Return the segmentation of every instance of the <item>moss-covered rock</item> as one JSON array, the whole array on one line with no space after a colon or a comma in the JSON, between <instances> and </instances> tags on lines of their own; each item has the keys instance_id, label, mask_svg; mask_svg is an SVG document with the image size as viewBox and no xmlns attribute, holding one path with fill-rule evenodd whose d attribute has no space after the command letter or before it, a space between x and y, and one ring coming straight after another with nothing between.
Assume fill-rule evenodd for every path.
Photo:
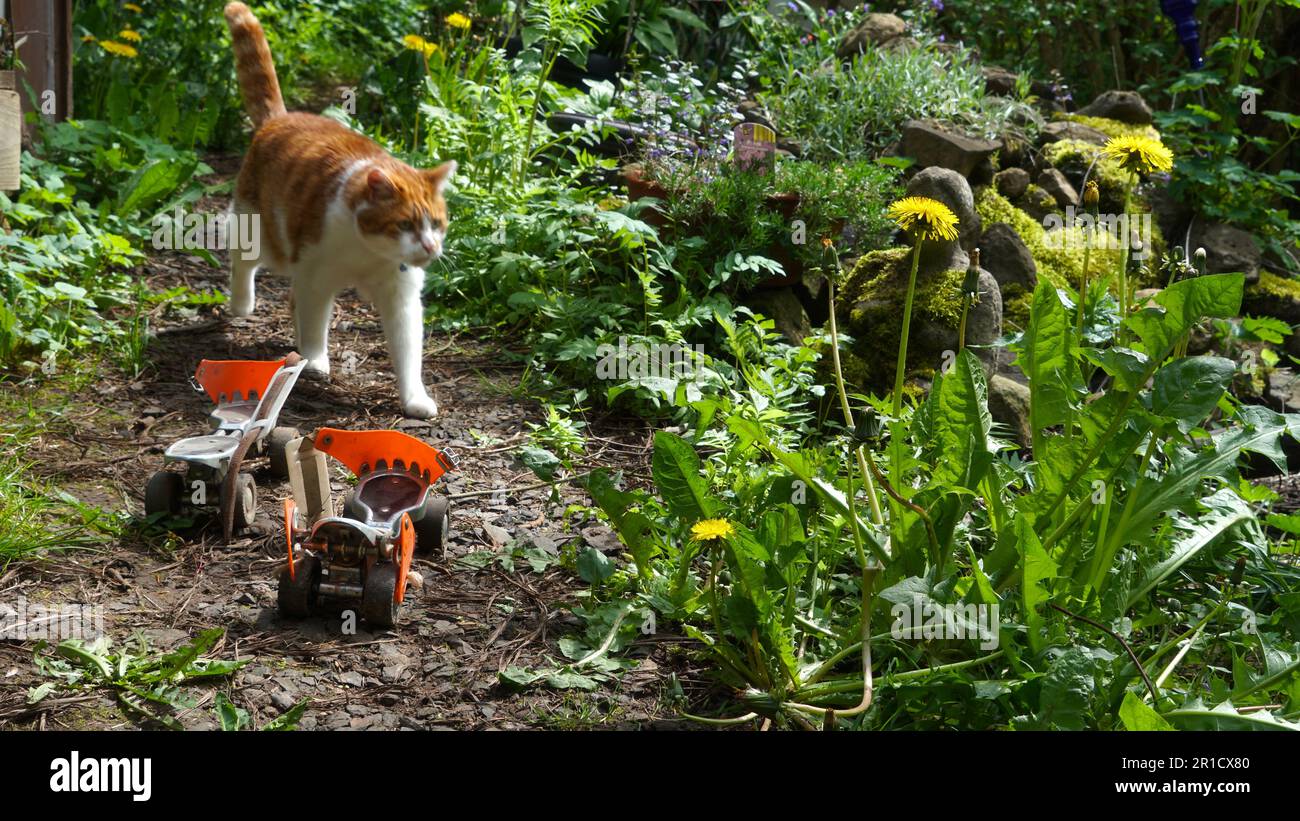
<instances>
[{"instance_id":1,"label":"moss-covered rock","mask_svg":"<svg viewBox=\"0 0 1300 821\"><path fill-rule=\"evenodd\" d=\"M911 249L901 248L872 252L862 257L846 278L838 311L844 331L854 338L852 364L844 362L846 379L865 389L884 391L892 386L911 262ZM925 376L942 362L944 352L957 349L962 306L961 286L965 277L965 270L918 271L908 352L908 375ZM981 302L971 307L967 322L967 341L971 344L987 344L1001 334L1001 298L991 273L981 272Z\"/></svg>"},{"instance_id":2,"label":"moss-covered rock","mask_svg":"<svg viewBox=\"0 0 1300 821\"><path fill-rule=\"evenodd\" d=\"M1024 242L1035 262L1038 274L1057 286L1076 288L1081 280L1085 246L1083 229L1077 226L1064 227L1048 232L1041 223L990 188L984 187L975 193L976 209L985 223L1002 222L1009 223ZM1119 265L1120 251L1094 248L1090 260L1091 277L1096 278L1101 272L1114 270Z\"/></svg>"},{"instance_id":3,"label":"moss-covered rock","mask_svg":"<svg viewBox=\"0 0 1300 821\"><path fill-rule=\"evenodd\" d=\"M1023 330L1028 323L1032 301L1032 291L1017 283L1002 284L1003 312L1004 324L1016 330Z\"/></svg>"},{"instance_id":4,"label":"moss-covered rock","mask_svg":"<svg viewBox=\"0 0 1300 821\"><path fill-rule=\"evenodd\" d=\"M1243 313L1255 316L1271 316L1292 324L1300 324L1300 280L1279 276L1266 270L1261 270L1257 282L1246 286L1242 307Z\"/></svg>"},{"instance_id":5,"label":"moss-covered rock","mask_svg":"<svg viewBox=\"0 0 1300 821\"><path fill-rule=\"evenodd\" d=\"M1020 201L1022 209L1036 220L1041 220L1054 213L1059 213L1058 205L1055 198L1046 190L1035 183L1031 183L1026 189Z\"/></svg>"},{"instance_id":6,"label":"moss-covered rock","mask_svg":"<svg viewBox=\"0 0 1300 821\"><path fill-rule=\"evenodd\" d=\"M1076 186L1081 186L1084 176L1091 170L1089 178L1097 182L1100 196L1100 208L1102 212L1118 212L1123 209L1126 192L1130 184L1130 176L1116 160L1102 156L1101 147L1085 141L1067 139L1043 146L1043 155L1046 160L1064 173Z\"/></svg>"},{"instance_id":7,"label":"moss-covered rock","mask_svg":"<svg viewBox=\"0 0 1300 821\"><path fill-rule=\"evenodd\" d=\"M1061 119L1081 124L1095 129L1104 133L1110 138L1125 136L1142 136L1154 139L1160 139L1159 133L1152 125L1136 125L1102 117L1089 116L1080 114L1063 114Z\"/></svg>"}]
</instances>

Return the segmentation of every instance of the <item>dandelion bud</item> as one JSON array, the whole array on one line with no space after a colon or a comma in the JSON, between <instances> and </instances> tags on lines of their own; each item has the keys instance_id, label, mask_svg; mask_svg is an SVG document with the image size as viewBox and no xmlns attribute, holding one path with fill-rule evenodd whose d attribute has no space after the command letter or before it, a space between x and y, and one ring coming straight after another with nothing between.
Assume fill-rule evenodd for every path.
<instances>
[{"instance_id":1,"label":"dandelion bud","mask_svg":"<svg viewBox=\"0 0 1300 821\"><path fill-rule=\"evenodd\" d=\"M873 408L868 407L858 415L855 422L854 439L860 443L869 443L879 438L883 429L881 420Z\"/></svg>"},{"instance_id":2,"label":"dandelion bud","mask_svg":"<svg viewBox=\"0 0 1300 821\"><path fill-rule=\"evenodd\" d=\"M1245 557L1238 557L1231 575L1230 584L1234 587L1238 586L1243 582L1246 565L1246 561Z\"/></svg>"},{"instance_id":3,"label":"dandelion bud","mask_svg":"<svg viewBox=\"0 0 1300 821\"><path fill-rule=\"evenodd\" d=\"M1202 274L1205 272L1206 264L1206 250L1202 247L1198 247L1194 253L1193 260L1194 266L1198 272Z\"/></svg>"},{"instance_id":4,"label":"dandelion bud","mask_svg":"<svg viewBox=\"0 0 1300 821\"><path fill-rule=\"evenodd\" d=\"M976 249L971 252L969 265L961 287L963 296L967 297L973 300L977 299L979 295L979 276L980 272L979 257L979 250Z\"/></svg>"},{"instance_id":5,"label":"dandelion bud","mask_svg":"<svg viewBox=\"0 0 1300 821\"><path fill-rule=\"evenodd\" d=\"M1083 198L1085 206L1089 208L1097 208L1099 201L1099 188L1095 181L1089 180L1085 185Z\"/></svg>"}]
</instances>

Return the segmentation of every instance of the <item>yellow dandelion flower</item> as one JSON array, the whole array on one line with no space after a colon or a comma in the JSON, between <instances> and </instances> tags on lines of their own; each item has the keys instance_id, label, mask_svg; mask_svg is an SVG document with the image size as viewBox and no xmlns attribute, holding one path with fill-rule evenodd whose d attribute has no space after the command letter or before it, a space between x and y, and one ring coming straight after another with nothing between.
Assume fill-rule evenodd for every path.
<instances>
[{"instance_id":1,"label":"yellow dandelion flower","mask_svg":"<svg viewBox=\"0 0 1300 821\"><path fill-rule=\"evenodd\" d=\"M139 5L132 3L123 3L123 8L134 13L143 13L143 9Z\"/></svg>"},{"instance_id":2,"label":"yellow dandelion flower","mask_svg":"<svg viewBox=\"0 0 1300 821\"><path fill-rule=\"evenodd\" d=\"M907 197L890 205L887 213L903 230L918 233L922 239L933 240L939 239L948 240L956 239L958 235L957 227L959 219L946 205L936 200L925 197Z\"/></svg>"},{"instance_id":3,"label":"yellow dandelion flower","mask_svg":"<svg viewBox=\"0 0 1300 821\"><path fill-rule=\"evenodd\" d=\"M424 38L418 35L411 34L403 37L402 42L407 49L423 53L426 59L434 54L438 49L438 45L428 41Z\"/></svg>"},{"instance_id":4,"label":"yellow dandelion flower","mask_svg":"<svg viewBox=\"0 0 1300 821\"><path fill-rule=\"evenodd\" d=\"M709 541L727 538L734 533L734 527L727 519L706 519L695 523L691 529L692 538L697 541Z\"/></svg>"},{"instance_id":5,"label":"yellow dandelion flower","mask_svg":"<svg viewBox=\"0 0 1300 821\"><path fill-rule=\"evenodd\" d=\"M1157 139L1139 135L1126 135L1110 139L1102 149L1104 155L1118 161L1124 168L1132 173L1169 172L1173 166L1173 153Z\"/></svg>"},{"instance_id":6,"label":"yellow dandelion flower","mask_svg":"<svg viewBox=\"0 0 1300 821\"><path fill-rule=\"evenodd\" d=\"M125 40L131 42L138 43L142 41L142 36L137 32L128 28L118 32L118 39Z\"/></svg>"},{"instance_id":7,"label":"yellow dandelion flower","mask_svg":"<svg viewBox=\"0 0 1300 821\"><path fill-rule=\"evenodd\" d=\"M95 43L97 38L94 35L88 34L81 37L81 42L86 43Z\"/></svg>"},{"instance_id":8,"label":"yellow dandelion flower","mask_svg":"<svg viewBox=\"0 0 1300 821\"><path fill-rule=\"evenodd\" d=\"M471 26L471 22L470 18L463 14L458 12L448 15L445 19L446 24L454 28L464 30L468 30Z\"/></svg>"},{"instance_id":9,"label":"yellow dandelion flower","mask_svg":"<svg viewBox=\"0 0 1300 821\"><path fill-rule=\"evenodd\" d=\"M104 50L112 54L129 58L136 58L138 54L137 50L132 46L122 43L114 41L100 41L99 44Z\"/></svg>"}]
</instances>

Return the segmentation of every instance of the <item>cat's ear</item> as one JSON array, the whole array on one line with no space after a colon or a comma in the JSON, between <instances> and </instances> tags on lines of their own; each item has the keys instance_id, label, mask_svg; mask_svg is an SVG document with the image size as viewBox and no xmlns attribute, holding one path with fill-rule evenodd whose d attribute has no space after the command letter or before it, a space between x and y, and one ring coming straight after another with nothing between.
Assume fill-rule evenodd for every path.
<instances>
[{"instance_id":1,"label":"cat's ear","mask_svg":"<svg viewBox=\"0 0 1300 821\"><path fill-rule=\"evenodd\" d=\"M369 194L372 200L379 201L393 198L396 194L396 188L386 173L377 168L370 170L367 176L367 182Z\"/></svg>"},{"instance_id":2,"label":"cat's ear","mask_svg":"<svg viewBox=\"0 0 1300 821\"><path fill-rule=\"evenodd\" d=\"M430 186L438 195L442 194L448 181L452 178L458 167L457 162L453 160L442 164L432 169L427 170L423 172L427 181Z\"/></svg>"}]
</instances>

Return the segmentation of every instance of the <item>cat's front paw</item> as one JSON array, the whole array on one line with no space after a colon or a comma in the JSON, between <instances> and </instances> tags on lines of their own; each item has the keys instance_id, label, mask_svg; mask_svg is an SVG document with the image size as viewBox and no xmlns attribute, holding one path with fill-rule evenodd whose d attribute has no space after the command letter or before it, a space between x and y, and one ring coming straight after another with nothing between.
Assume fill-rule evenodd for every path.
<instances>
[{"instance_id":1,"label":"cat's front paw","mask_svg":"<svg viewBox=\"0 0 1300 821\"><path fill-rule=\"evenodd\" d=\"M437 403L430 397L426 395L406 400L403 404L403 411L405 415L410 418L424 419L431 418L437 415L438 411Z\"/></svg>"},{"instance_id":2,"label":"cat's front paw","mask_svg":"<svg viewBox=\"0 0 1300 821\"><path fill-rule=\"evenodd\" d=\"M255 300L253 297L241 298L232 296L229 305L231 315L235 317L245 317L249 316L254 312L255 304Z\"/></svg>"},{"instance_id":3,"label":"cat's front paw","mask_svg":"<svg viewBox=\"0 0 1300 821\"><path fill-rule=\"evenodd\" d=\"M330 373L330 363L328 357L309 357L307 362L304 368L303 375L310 378L322 381L328 381Z\"/></svg>"}]
</instances>

